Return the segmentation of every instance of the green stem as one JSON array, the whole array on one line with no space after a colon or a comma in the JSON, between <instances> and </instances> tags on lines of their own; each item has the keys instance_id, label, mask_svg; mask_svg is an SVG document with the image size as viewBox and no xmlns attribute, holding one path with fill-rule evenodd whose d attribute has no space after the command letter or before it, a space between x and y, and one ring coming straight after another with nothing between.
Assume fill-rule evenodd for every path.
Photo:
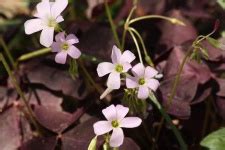
<instances>
[{"instance_id":1,"label":"green stem","mask_svg":"<svg viewBox=\"0 0 225 150\"><path fill-rule=\"evenodd\" d=\"M147 19L162 19L170 22L174 24L180 25L184 25L182 26L186 25L181 21L175 18L167 17L159 15L147 15L145 16L139 17L131 20L129 23L130 24L135 23L135 22Z\"/></svg>"},{"instance_id":2,"label":"green stem","mask_svg":"<svg viewBox=\"0 0 225 150\"><path fill-rule=\"evenodd\" d=\"M10 62L10 63L15 71L16 68L16 64L15 61L10 52L2 36L0 36L0 42L3 48L3 49L5 52Z\"/></svg>"},{"instance_id":3,"label":"green stem","mask_svg":"<svg viewBox=\"0 0 225 150\"><path fill-rule=\"evenodd\" d=\"M128 28L128 30L133 39L136 46L136 47L138 54L140 62L143 64L143 62L141 54L140 48L138 44L137 40L132 31Z\"/></svg>"},{"instance_id":4,"label":"green stem","mask_svg":"<svg viewBox=\"0 0 225 150\"><path fill-rule=\"evenodd\" d=\"M171 118L170 117L165 111L154 95L153 93L149 95L151 96L149 97L156 106L162 115L165 119L166 121L170 126L175 136L178 141L181 148L181 150L187 150L187 146L182 137L180 132L179 131L174 125L172 122Z\"/></svg>"},{"instance_id":5,"label":"green stem","mask_svg":"<svg viewBox=\"0 0 225 150\"><path fill-rule=\"evenodd\" d=\"M18 61L23 61L33 58L46 54L50 52L51 52L51 48L42 48L44 49L40 49L29 53L23 55L18 58Z\"/></svg>"},{"instance_id":6,"label":"green stem","mask_svg":"<svg viewBox=\"0 0 225 150\"><path fill-rule=\"evenodd\" d=\"M169 96L168 101L169 103L168 108L172 103L172 101L176 93L176 91L178 84L179 83L181 74L184 66L192 51L192 47L191 49L190 47L186 54L184 58L181 63L181 65L180 65L174 81L172 87L171 94Z\"/></svg>"},{"instance_id":7,"label":"green stem","mask_svg":"<svg viewBox=\"0 0 225 150\"><path fill-rule=\"evenodd\" d=\"M116 31L116 28L114 23L112 17L108 4L106 0L104 2L104 3L106 11L107 16L112 30L115 41L119 48L122 50L122 47L119 40L118 35Z\"/></svg>"},{"instance_id":8,"label":"green stem","mask_svg":"<svg viewBox=\"0 0 225 150\"><path fill-rule=\"evenodd\" d=\"M154 67L153 61L152 60L148 54L147 51L146 47L143 40L141 36L138 32L138 31L131 27L129 27L130 30L136 34L136 35L139 39L141 43L142 47L144 51L145 57L146 62L151 66Z\"/></svg>"},{"instance_id":9,"label":"green stem","mask_svg":"<svg viewBox=\"0 0 225 150\"><path fill-rule=\"evenodd\" d=\"M126 34L129 26L129 22L131 17L133 13L136 8L136 6L134 6L131 10L125 22L124 27L122 38L122 46L121 46L123 51L125 44L125 42Z\"/></svg>"},{"instance_id":10,"label":"green stem","mask_svg":"<svg viewBox=\"0 0 225 150\"><path fill-rule=\"evenodd\" d=\"M102 91L95 82L91 76L88 72L84 65L82 60L78 60L79 65L82 70L84 74L95 89L101 94Z\"/></svg>"},{"instance_id":11,"label":"green stem","mask_svg":"<svg viewBox=\"0 0 225 150\"><path fill-rule=\"evenodd\" d=\"M29 115L29 118L32 123L39 132L40 134L42 133L39 127L39 126L36 121L32 110L30 106L25 97L25 96L22 91L18 84L16 79L12 72L11 71L3 55L2 54L1 52L0 55L0 62L1 60L8 74L11 79L14 86L15 86L16 90L20 96L26 108Z\"/></svg>"}]
</instances>

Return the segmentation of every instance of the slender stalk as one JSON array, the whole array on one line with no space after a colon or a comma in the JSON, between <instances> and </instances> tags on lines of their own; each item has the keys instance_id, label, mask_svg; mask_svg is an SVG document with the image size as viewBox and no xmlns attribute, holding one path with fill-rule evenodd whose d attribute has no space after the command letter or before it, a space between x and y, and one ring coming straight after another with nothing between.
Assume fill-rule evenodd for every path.
<instances>
[{"instance_id":1,"label":"slender stalk","mask_svg":"<svg viewBox=\"0 0 225 150\"><path fill-rule=\"evenodd\" d=\"M8 64L7 63L3 55L2 54L1 52L0 55L0 62L1 60L8 74L12 81L14 86L15 86L16 90L20 96L26 108L29 115L29 118L32 123L39 132L41 135L41 131L39 127L39 126L36 121L32 110L30 106L25 97L25 96L22 91L17 82L15 77L11 71Z\"/></svg>"},{"instance_id":2,"label":"slender stalk","mask_svg":"<svg viewBox=\"0 0 225 150\"><path fill-rule=\"evenodd\" d=\"M123 51L125 44L125 42L126 34L129 26L129 22L131 17L133 13L136 8L136 6L134 6L131 10L125 22L124 27L122 38L122 46L121 46Z\"/></svg>"},{"instance_id":3,"label":"slender stalk","mask_svg":"<svg viewBox=\"0 0 225 150\"><path fill-rule=\"evenodd\" d=\"M139 46L136 38L132 31L128 28L128 30L133 39L136 46L139 58L140 61L143 65L143 62L141 54L140 47Z\"/></svg>"},{"instance_id":4,"label":"slender stalk","mask_svg":"<svg viewBox=\"0 0 225 150\"><path fill-rule=\"evenodd\" d=\"M168 98L169 106L168 104L168 108L172 103L172 101L176 93L176 91L178 84L179 83L181 74L184 66L192 51L192 46L187 52L183 60L182 61L181 65L180 65L174 81L172 87L171 93Z\"/></svg>"},{"instance_id":5,"label":"slender stalk","mask_svg":"<svg viewBox=\"0 0 225 150\"><path fill-rule=\"evenodd\" d=\"M15 61L10 52L2 36L0 36L0 42L3 48L4 52L5 52L7 57L8 57L9 61L15 71L16 67L16 65Z\"/></svg>"},{"instance_id":6,"label":"slender stalk","mask_svg":"<svg viewBox=\"0 0 225 150\"><path fill-rule=\"evenodd\" d=\"M95 89L101 94L102 91L101 90L95 82L91 76L88 72L84 65L82 60L78 60L79 65L82 70L84 74Z\"/></svg>"},{"instance_id":7,"label":"slender stalk","mask_svg":"<svg viewBox=\"0 0 225 150\"><path fill-rule=\"evenodd\" d=\"M161 105L158 101L156 97L155 97L153 93L152 93L149 98L152 100L152 101L156 106L162 115L164 117L166 121L170 126L175 136L179 143L181 150L187 150L187 146L182 137L181 134L174 124L173 124L171 119L170 117L165 111Z\"/></svg>"},{"instance_id":8,"label":"slender stalk","mask_svg":"<svg viewBox=\"0 0 225 150\"><path fill-rule=\"evenodd\" d=\"M18 61L23 61L33 58L46 54L50 52L51 52L51 48L42 48L44 49L40 49L29 53L23 55L18 58Z\"/></svg>"},{"instance_id":9,"label":"slender stalk","mask_svg":"<svg viewBox=\"0 0 225 150\"><path fill-rule=\"evenodd\" d=\"M153 67L154 65L152 60L150 56L148 55L146 47L143 40L141 36L138 32L138 31L131 27L129 27L130 30L136 34L136 35L139 39L141 43L142 47L144 51L145 57L146 62L151 66Z\"/></svg>"},{"instance_id":10,"label":"slender stalk","mask_svg":"<svg viewBox=\"0 0 225 150\"><path fill-rule=\"evenodd\" d=\"M182 26L186 25L181 21L175 18L168 17L159 15L148 15L140 17L130 20L129 24L131 24L142 20L149 19L162 19L170 22L174 24L180 25L184 25Z\"/></svg>"},{"instance_id":11,"label":"slender stalk","mask_svg":"<svg viewBox=\"0 0 225 150\"><path fill-rule=\"evenodd\" d=\"M115 41L119 48L122 50L122 47L119 40L118 35L116 31L116 27L113 21L112 17L108 4L106 0L104 2L104 3L107 16L112 30Z\"/></svg>"}]
</instances>

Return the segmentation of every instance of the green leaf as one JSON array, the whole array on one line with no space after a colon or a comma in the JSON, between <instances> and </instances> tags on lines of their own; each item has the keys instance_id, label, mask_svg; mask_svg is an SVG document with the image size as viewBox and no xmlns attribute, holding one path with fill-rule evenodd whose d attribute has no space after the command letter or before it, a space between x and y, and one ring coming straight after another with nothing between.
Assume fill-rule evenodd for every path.
<instances>
[{"instance_id":1,"label":"green leaf","mask_svg":"<svg viewBox=\"0 0 225 150\"><path fill-rule=\"evenodd\" d=\"M97 136L95 136L91 141L88 147L88 150L96 150L97 138Z\"/></svg>"},{"instance_id":2,"label":"green leaf","mask_svg":"<svg viewBox=\"0 0 225 150\"><path fill-rule=\"evenodd\" d=\"M221 128L223 129L220 129L211 133L207 136L201 141L200 145L209 149L210 150L224 150L225 148L225 128Z\"/></svg>"},{"instance_id":3,"label":"green leaf","mask_svg":"<svg viewBox=\"0 0 225 150\"><path fill-rule=\"evenodd\" d=\"M213 38L209 37L206 38L209 43L216 48L220 48L220 42L217 40Z\"/></svg>"},{"instance_id":4,"label":"green leaf","mask_svg":"<svg viewBox=\"0 0 225 150\"><path fill-rule=\"evenodd\" d=\"M225 0L217 0L217 2L224 10L225 8Z\"/></svg>"}]
</instances>

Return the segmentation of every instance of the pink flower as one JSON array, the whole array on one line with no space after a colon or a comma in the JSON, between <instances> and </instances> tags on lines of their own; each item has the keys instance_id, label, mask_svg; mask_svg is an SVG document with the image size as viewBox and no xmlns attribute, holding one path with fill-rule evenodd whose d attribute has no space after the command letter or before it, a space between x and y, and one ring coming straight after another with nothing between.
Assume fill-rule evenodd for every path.
<instances>
[{"instance_id":1,"label":"pink flower","mask_svg":"<svg viewBox=\"0 0 225 150\"><path fill-rule=\"evenodd\" d=\"M43 0L43 1L37 4L36 9L37 7L37 12L34 16L38 18L34 19L31 19L25 22L24 26L25 28L25 33L27 34L31 34L42 30L40 38L40 42L43 46L48 47L50 47L53 41L54 31L58 24L64 20L62 16L61 17L61 12L65 9L68 3L68 0L57 0L54 2L49 2L49 0Z\"/></svg>"},{"instance_id":2,"label":"pink flower","mask_svg":"<svg viewBox=\"0 0 225 150\"><path fill-rule=\"evenodd\" d=\"M140 118L136 117L125 117L129 111L129 108L119 105L113 106L115 105L110 105L110 106L102 110L103 115L106 117L107 121L99 121L97 122L93 125L95 134L98 136L98 135L102 135L111 131L112 131L112 135L111 135L109 143L111 147L118 147L121 145L122 145L124 138L124 134L122 129L120 128L132 128L136 127L140 125L142 121Z\"/></svg>"},{"instance_id":3,"label":"pink flower","mask_svg":"<svg viewBox=\"0 0 225 150\"><path fill-rule=\"evenodd\" d=\"M81 54L80 50L74 46L72 45L79 42L78 38L75 35L71 34L69 34L65 39L65 33L63 32L59 32L55 37L56 42L53 42L52 46L51 44L52 52L57 52L55 59L56 62L61 64L65 64L66 63L67 55L68 55L75 59L79 58Z\"/></svg>"},{"instance_id":4,"label":"pink flower","mask_svg":"<svg viewBox=\"0 0 225 150\"><path fill-rule=\"evenodd\" d=\"M122 55L121 51L115 46L113 46L112 51L111 57L112 61L112 63L108 62L103 62L98 65L97 70L98 76L101 77L107 74L109 74L108 80L107 83L107 87L109 87L111 89L119 89L121 84L120 75L122 73L124 73L128 71L132 67L130 63L135 59L135 55L131 52L128 50L124 51Z\"/></svg>"},{"instance_id":5,"label":"pink flower","mask_svg":"<svg viewBox=\"0 0 225 150\"><path fill-rule=\"evenodd\" d=\"M150 90L151 91L156 91L159 85L159 81L155 79L158 75L159 77L158 72L158 71L153 68L149 66L145 68L143 64L139 63L132 68L132 72L134 76L135 77L127 77L126 80L126 84L127 88L138 88L138 93L137 97L140 99L144 99L148 98Z\"/></svg>"}]
</instances>

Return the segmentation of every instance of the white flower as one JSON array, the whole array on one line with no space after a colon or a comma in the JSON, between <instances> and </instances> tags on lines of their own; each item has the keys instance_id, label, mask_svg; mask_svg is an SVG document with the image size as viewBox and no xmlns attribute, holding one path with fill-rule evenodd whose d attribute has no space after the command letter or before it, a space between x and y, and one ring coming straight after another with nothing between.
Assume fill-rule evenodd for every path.
<instances>
[{"instance_id":1,"label":"white flower","mask_svg":"<svg viewBox=\"0 0 225 150\"><path fill-rule=\"evenodd\" d=\"M161 77L161 74L158 74L158 71L153 68L149 66L145 68L143 64L139 63L132 68L132 72L134 76L134 77L131 76L126 78L126 84L127 88L138 88L138 93L137 97L140 99L144 99L148 98L150 90L155 91L156 91L159 85L159 81L155 79Z\"/></svg>"},{"instance_id":2,"label":"white flower","mask_svg":"<svg viewBox=\"0 0 225 150\"><path fill-rule=\"evenodd\" d=\"M54 33L54 29L57 27L58 23L62 22L64 20L62 16L61 17L61 12L65 9L68 3L68 0L57 0L54 2L49 2L49 0L43 0L43 1L37 4L36 9L37 7L37 13L33 16L37 17L36 19L32 19L28 20L24 23L25 31L26 34L31 34L42 30L40 37L40 42L43 46L48 47L50 47L53 41Z\"/></svg>"},{"instance_id":3,"label":"white flower","mask_svg":"<svg viewBox=\"0 0 225 150\"><path fill-rule=\"evenodd\" d=\"M59 32L55 37L56 42L53 42L52 46L51 44L52 52L57 52L55 59L56 62L61 64L65 64L66 63L67 55L68 55L75 59L79 58L81 54L80 50L73 45L74 44L79 42L78 38L73 34L69 34L69 35L65 37L65 33L63 32Z\"/></svg>"},{"instance_id":4,"label":"white flower","mask_svg":"<svg viewBox=\"0 0 225 150\"><path fill-rule=\"evenodd\" d=\"M116 108L114 105L110 105L110 106L102 110L103 115L106 117L107 121L99 121L97 122L93 125L95 134L98 135L102 135L111 131L113 131L111 136L110 139L109 143L111 147L118 147L122 145L124 138L124 134L122 129L120 128L132 128L136 127L140 125L142 121L140 118L136 117L125 117L129 111L129 108L125 107L121 105L116 105Z\"/></svg>"},{"instance_id":5,"label":"white flower","mask_svg":"<svg viewBox=\"0 0 225 150\"><path fill-rule=\"evenodd\" d=\"M112 51L111 57L112 61L112 63L108 62L103 62L98 65L97 70L98 76L101 77L107 74L109 74L109 76L107 82L107 87L109 87L111 89L119 89L121 84L120 75L122 73L124 73L128 71L132 67L130 63L135 59L135 55L131 52L128 50L124 51L122 55L121 51L115 46L113 46Z\"/></svg>"}]
</instances>

